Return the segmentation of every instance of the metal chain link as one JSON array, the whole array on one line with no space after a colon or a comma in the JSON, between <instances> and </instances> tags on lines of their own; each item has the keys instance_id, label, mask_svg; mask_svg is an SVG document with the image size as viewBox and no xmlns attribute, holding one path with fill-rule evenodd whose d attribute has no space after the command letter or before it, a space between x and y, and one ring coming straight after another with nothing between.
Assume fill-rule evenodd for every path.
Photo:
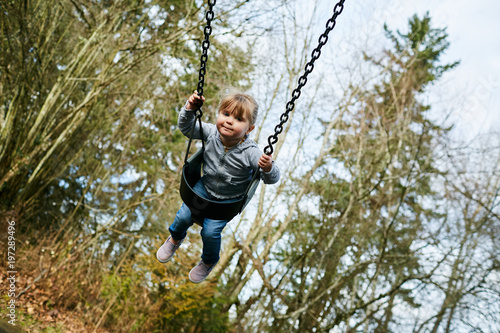
<instances>
[{"instance_id":1,"label":"metal chain link","mask_svg":"<svg viewBox=\"0 0 500 333\"><path fill-rule=\"evenodd\" d=\"M328 42L328 35L334 28L336 24L336 20L343 10L345 0L340 0L334 7L333 14L326 24L326 29L324 33L319 36L318 45L312 52L310 61L305 66L305 72L298 80L298 86L293 91L291 100L286 105L286 110L280 117L280 123L275 128L275 133L268 137L268 144L264 149L264 154L271 155L274 151L273 145L278 142L278 135L282 133L284 124L288 121L290 112L294 110L296 100L298 99L301 94L301 90L307 82L307 76L314 70L314 62L321 56L321 48Z\"/></svg>"},{"instance_id":2,"label":"metal chain link","mask_svg":"<svg viewBox=\"0 0 500 333\"><path fill-rule=\"evenodd\" d=\"M199 72L199 79L197 88L197 92L200 98L203 94L204 81L206 72L206 65L208 58L208 51L210 44L210 40L209 40L212 29L211 23L214 17L213 7L215 6L217 0L208 0L208 4L209 8L206 12L205 16L207 23L204 29L204 39L202 43L202 54L200 60L201 62ZM194 132L196 125L196 121L198 121L201 135L202 139L202 145L204 149L203 131L202 127L201 120L203 113L200 106L195 112L195 118L191 132L185 156L185 164L187 161L189 152L193 138Z\"/></svg>"},{"instance_id":3,"label":"metal chain link","mask_svg":"<svg viewBox=\"0 0 500 333\"><path fill-rule=\"evenodd\" d=\"M197 88L198 95L202 97L203 93L204 82L206 71L206 65L208 58L208 51L210 44L209 38L212 31L211 23L214 17L213 7L216 3L216 0L208 0L208 5L209 7L205 15L207 23L204 29L204 36L205 38L202 43L202 54L200 59L201 63L199 73L199 80Z\"/></svg>"}]
</instances>

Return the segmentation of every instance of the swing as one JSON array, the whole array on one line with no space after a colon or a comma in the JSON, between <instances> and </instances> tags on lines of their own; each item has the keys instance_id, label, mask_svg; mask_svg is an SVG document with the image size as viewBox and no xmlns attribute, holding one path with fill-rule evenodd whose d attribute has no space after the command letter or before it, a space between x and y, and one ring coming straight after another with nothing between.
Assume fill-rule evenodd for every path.
<instances>
[{"instance_id":1,"label":"swing","mask_svg":"<svg viewBox=\"0 0 500 333\"><path fill-rule=\"evenodd\" d=\"M202 226L203 220L205 218L220 220L230 220L243 211L253 196L260 182L260 170L255 171L249 184L243 196L237 200L232 202L223 202L207 199L200 196L193 190L194 186L201 178L201 173L205 148L203 138L202 141L202 148L189 158L188 155L193 138L196 121L198 121L202 139L203 135L201 118L203 113L200 107L195 112L195 119L191 131L188 146L186 152L180 187L180 194L183 201L191 211L193 221ZM326 29L324 33L319 36L318 45L313 51L311 60L306 64L304 74L299 78L297 87L293 90L291 99L286 105L286 110L280 117L280 122L275 128L275 134L268 136L268 144L264 149L264 154L271 155L274 151L273 146L278 140L278 135L283 131L283 125L288 121L289 113L295 108L295 102L300 96L302 87L307 83L307 76L311 73L314 68L314 63L319 57L321 53L321 49L327 42L329 32L335 27L336 19L343 9L345 0L340 0L334 7L333 16L326 22ZM217 0L208 0L209 7L205 15L207 23L204 29L204 40L202 44L202 51L201 62L197 92L200 97L203 93L204 77L206 70L206 65L208 50L210 43L209 38L212 31L211 22L214 17L213 7Z\"/></svg>"},{"instance_id":2,"label":"swing","mask_svg":"<svg viewBox=\"0 0 500 333\"><path fill-rule=\"evenodd\" d=\"M221 220L231 220L233 217L242 212L251 199L257 188L260 180L259 171L254 172L252 179L246 190L244 195L236 201L227 203L204 198L198 195L193 189L195 185L201 177L201 170L203 162L204 147L190 157L184 164L183 169L180 190L181 197L184 203L190 208L193 221L198 224L202 222L205 217L207 218Z\"/></svg>"}]
</instances>

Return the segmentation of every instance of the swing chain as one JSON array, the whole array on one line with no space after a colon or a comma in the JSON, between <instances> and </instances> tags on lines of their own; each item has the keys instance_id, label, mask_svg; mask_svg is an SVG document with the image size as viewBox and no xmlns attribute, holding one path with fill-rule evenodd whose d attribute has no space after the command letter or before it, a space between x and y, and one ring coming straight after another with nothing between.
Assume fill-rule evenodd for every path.
<instances>
[{"instance_id":1,"label":"swing chain","mask_svg":"<svg viewBox=\"0 0 500 333\"><path fill-rule=\"evenodd\" d=\"M204 39L202 43L202 54L200 59L201 63L199 73L199 80L197 88L197 92L200 97L203 95L204 80L206 72L206 65L208 58L208 51L210 44L210 40L209 40L212 30L211 23L214 17L213 7L215 6L217 0L208 0L208 5L209 7L205 15L207 23L204 29ZM189 152L191 145L197 120L199 124L199 128L202 139L202 145L204 149L203 130L201 120L203 113L200 106L195 112L195 120L194 120L189 139L188 146L186 151L184 163L187 163Z\"/></svg>"},{"instance_id":2,"label":"swing chain","mask_svg":"<svg viewBox=\"0 0 500 333\"><path fill-rule=\"evenodd\" d=\"M278 135L282 133L284 124L289 120L289 113L293 111L295 107L295 102L301 94L301 89L307 84L307 76L314 70L314 62L321 56L321 48L328 42L328 35L334 28L336 24L336 20L343 10L345 0L340 0L334 7L333 14L326 24L326 28L323 34L321 34L318 40L318 45L312 52L310 61L305 66L305 72L298 80L298 86L293 91L291 100L286 105L286 111L280 115L280 123L275 128L275 133L268 137L268 144L264 149L264 154L271 155L274 151L273 145L278 142Z\"/></svg>"},{"instance_id":3,"label":"swing chain","mask_svg":"<svg viewBox=\"0 0 500 333\"><path fill-rule=\"evenodd\" d=\"M214 13L213 8L216 3L216 0L208 0L208 5L209 7L205 15L207 23L204 29L204 36L205 38L202 43L202 54L200 59L201 63L199 73L199 80L197 88L198 95L201 97L203 94L204 81L206 72L206 65L208 58L208 51L210 44L209 38L212 31L211 23L214 17ZM200 118L202 114L200 109Z\"/></svg>"}]
</instances>

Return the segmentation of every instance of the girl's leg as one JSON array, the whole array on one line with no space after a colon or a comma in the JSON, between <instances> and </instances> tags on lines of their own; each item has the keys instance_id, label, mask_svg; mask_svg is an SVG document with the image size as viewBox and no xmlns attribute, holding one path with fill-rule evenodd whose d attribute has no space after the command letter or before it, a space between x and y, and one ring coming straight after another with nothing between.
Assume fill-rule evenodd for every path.
<instances>
[{"instance_id":1,"label":"girl's leg","mask_svg":"<svg viewBox=\"0 0 500 333\"><path fill-rule=\"evenodd\" d=\"M217 263L219 260L219 256L221 245L221 234L223 229L227 225L228 221L224 220L214 220L205 218L204 220L203 227L200 233L203 241L203 246L202 259L205 264L210 265Z\"/></svg>"},{"instance_id":2,"label":"girl's leg","mask_svg":"<svg viewBox=\"0 0 500 333\"><path fill-rule=\"evenodd\" d=\"M191 212L189 208L183 203L181 207L178 211L175 218L173 223L170 225L169 230L171 235L174 240L178 241L182 240L186 237L187 231L193 224L191 220Z\"/></svg>"},{"instance_id":3,"label":"girl's leg","mask_svg":"<svg viewBox=\"0 0 500 333\"><path fill-rule=\"evenodd\" d=\"M170 225L169 230L171 235L157 251L156 256L161 263L165 263L171 260L175 253L182 243L187 233L187 229L193 224L191 221L191 216L189 208L183 204L177 213L173 223Z\"/></svg>"},{"instance_id":4,"label":"girl's leg","mask_svg":"<svg viewBox=\"0 0 500 333\"><path fill-rule=\"evenodd\" d=\"M203 248L202 259L205 264L210 265L217 263L220 257L219 256L221 245L221 235L222 231L229 221L225 220L214 220L206 218L203 221L203 226L200 233L203 241ZM209 196L205 189L202 178L199 180L193 188L197 194L205 198L209 198ZM187 212L189 211L189 228L193 223L191 220L191 213L186 205ZM232 202L239 199L228 199L221 202ZM172 237L177 240L181 240L173 234L171 229ZM185 232L183 236L185 237Z\"/></svg>"}]
</instances>

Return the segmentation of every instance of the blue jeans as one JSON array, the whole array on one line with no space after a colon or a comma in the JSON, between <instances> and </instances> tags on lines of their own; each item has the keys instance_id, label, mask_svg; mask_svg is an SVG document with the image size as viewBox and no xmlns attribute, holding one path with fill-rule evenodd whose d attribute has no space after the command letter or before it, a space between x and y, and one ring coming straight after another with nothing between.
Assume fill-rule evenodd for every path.
<instances>
[{"instance_id":1,"label":"blue jeans","mask_svg":"<svg viewBox=\"0 0 500 333\"><path fill-rule=\"evenodd\" d=\"M218 262L221 245L221 235L222 231L229 221L225 220L215 220L207 218L204 218L202 222L203 227L200 233L203 241L203 251L201 257L204 263L210 265ZM183 203L177 213L173 223L170 225L169 230L171 235L174 240L181 240L185 238L187 234L187 231L194 223L191 218L191 212L188 206ZM199 180L192 189L202 197L211 199L205 189L202 180ZM238 200L238 199L221 200L221 202L230 202Z\"/></svg>"}]
</instances>

